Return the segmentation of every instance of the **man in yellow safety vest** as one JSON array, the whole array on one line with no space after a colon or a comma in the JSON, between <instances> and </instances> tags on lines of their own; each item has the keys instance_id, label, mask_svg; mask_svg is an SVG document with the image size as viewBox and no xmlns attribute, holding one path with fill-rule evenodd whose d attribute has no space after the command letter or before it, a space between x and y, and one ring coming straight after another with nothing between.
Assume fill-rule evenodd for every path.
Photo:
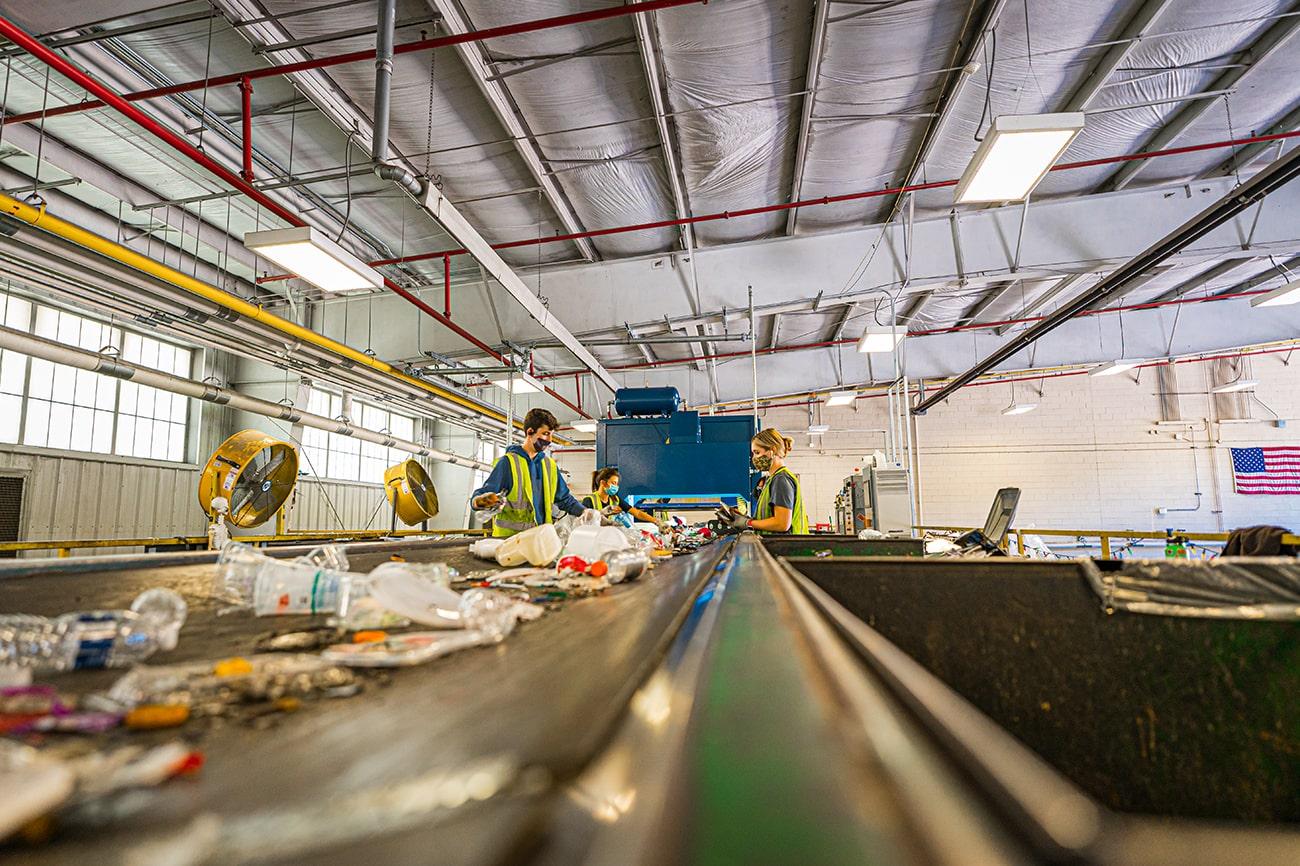
<instances>
[{"instance_id":1,"label":"man in yellow safety vest","mask_svg":"<svg viewBox=\"0 0 1300 866\"><path fill-rule=\"evenodd\" d=\"M471 502L474 509L486 509L505 502L493 520L492 534L496 537L507 537L541 524L553 522L553 505L576 517L586 509L571 493L554 460L545 454L551 443L551 432L559 426L556 417L545 409L533 408L526 415L523 422L525 437L522 445L511 445L495 465L484 485L473 492Z\"/></svg>"}]
</instances>

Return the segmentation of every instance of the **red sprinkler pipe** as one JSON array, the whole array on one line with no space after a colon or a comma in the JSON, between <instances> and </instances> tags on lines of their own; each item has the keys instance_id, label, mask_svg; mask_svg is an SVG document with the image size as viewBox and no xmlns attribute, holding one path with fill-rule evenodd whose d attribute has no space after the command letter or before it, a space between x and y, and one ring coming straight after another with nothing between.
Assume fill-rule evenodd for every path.
<instances>
[{"instance_id":1,"label":"red sprinkler pipe","mask_svg":"<svg viewBox=\"0 0 1300 866\"><path fill-rule=\"evenodd\" d=\"M251 80L243 78L240 82L242 121L242 147L243 167L241 175L245 181L252 183L254 179L253 164L252 135L252 95L253 89Z\"/></svg>"},{"instance_id":2,"label":"red sprinkler pipe","mask_svg":"<svg viewBox=\"0 0 1300 866\"><path fill-rule=\"evenodd\" d=\"M986 386L1078 376L1090 373L1092 368L1037 373L1023 373L1017 376L997 377L970 382L966 387ZM1231 352L1172 360L1176 364L1192 364L1224 359L1295 352L1295 345L1254 350ZM760 397L760 411L778 408L801 407L820 402L820 398L810 397L805 399L788 402L763 404ZM715 414L750 413L752 408L746 405L734 408L715 408ZM1142 369L1164 365L1169 361L1160 360L1137 365L1133 369ZM856 395L855 400L879 398L889 396L883 392ZM946 376L935 380L927 379L927 383L948 381Z\"/></svg>"},{"instance_id":3,"label":"red sprinkler pipe","mask_svg":"<svg viewBox=\"0 0 1300 866\"><path fill-rule=\"evenodd\" d=\"M443 260L444 268L444 314L449 320L451 317L451 271L450 256L444 256Z\"/></svg>"},{"instance_id":4,"label":"red sprinkler pipe","mask_svg":"<svg viewBox=\"0 0 1300 866\"><path fill-rule=\"evenodd\" d=\"M1180 298L1092 310L1081 313L1079 317L1158 308L1172 305L1193 304L1231 300L1265 294L1270 289L1258 289L1223 295L1194 298ZM684 365L709 360L719 361L751 356L751 350L733 351L606 367L613 372ZM907 332L909 337L917 337L973 330L989 329L1008 325L1025 324L1041 320L1044 316L1030 316L1021 318L941 327ZM758 349L755 354L762 355L827 348L858 343L857 338L846 338L835 341L822 341L794 344ZM564 372L540 374L537 378L542 379L554 378L571 374Z\"/></svg>"},{"instance_id":5,"label":"red sprinkler pipe","mask_svg":"<svg viewBox=\"0 0 1300 866\"><path fill-rule=\"evenodd\" d=\"M492 245L493 249L500 250L661 228L671 227L872 198L924 190L955 186L958 181L954 179L875 190L870 190L739 210L706 214L678 219L666 220L504 242ZM1063 171L1219 149L1300 137L1300 130L1288 132L1245 137L1133 154L1127 154L1056 165L1050 171ZM368 263L375 267L431 260L448 256L466 254L467 250L458 248L377 260ZM259 283L290 279L293 275L273 275L257 279Z\"/></svg>"},{"instance_id":6,"label":"red sprinkler pipe","mask_svg":"<svg viewBox=\"0 0 1300 866\"><path fill-rule=\"evenodd\" d=\"M276 202L265 193L200 151L188 142L110 90L99 81L74 66L5 18L0 16L0 35L8 39L80 87L102 99L104 104L114 108L139 126L292 226L301 227L307 225L299 216ZM386 287L415 305L466 340L504 363L504 358L483 342L385 277ZM575 406L548 387L547 393L576 411Z\"/></svg>"},{"instance_id":7,"label":"red sprinkler pipe","mask_svg":"<svg viewBox=\"0 0 1300 866\"><path fill-rule=\"evenodd\" d=\"M102 104L111 107L203 168L255 201L292 226L299 227L305 225L299 217L205 154L180 136L170 130L91 76L84 72L31 36L6 18L0 16L0 35L14 43L73 83L98 97Z\"/></svg>"},{"instance_id":8,"label":"red sprinkler pipe","mask_svg":"<svg viewBox=\"0 0 1300 866\"><path fill-rule=\"evenodd\" d=\"M613 6L461 33L420 40L393 47L395 55L420 52L472 42L557 28L694 4L707 4L708 0L645 0L639 3ZM343 54L269 66L122 94L117 99L133 102L238 83L244 79L252 80L375 60L375 49L367 49ZM41 118L72 114L107 106L118 107L103 95L92 91L97 98L46 110L14 115L5 119L4 124L32 122ZM13 23L0 18L8 28L21 32ZM6 37L27 47L6 33Z\"/></svg>"}]
</instances>

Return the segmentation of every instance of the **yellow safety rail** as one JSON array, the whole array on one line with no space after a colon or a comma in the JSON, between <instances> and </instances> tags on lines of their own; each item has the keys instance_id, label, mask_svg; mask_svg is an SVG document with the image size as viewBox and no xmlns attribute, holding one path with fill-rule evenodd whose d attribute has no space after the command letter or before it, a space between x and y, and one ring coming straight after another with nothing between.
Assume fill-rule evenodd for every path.
<instances>
[{"instance_id":1,"label":"yellow safety rail","mask_svg":"<svg viewBox=\"0 0 1300 866\"><path fill-rule=\"evenodd\" d=\"M1111 540L1116 538L1164 540L1167 534L1162 531L1051 529L1029 528L1023 529L1011 528L1008 533L1008 540L1012 534L1016 539L1017 551L1022 556L1025 552L1023 537L1027 535L1074 538L1096 538L1100 540L1102 558L1111 558L1112 553ZM1175 531L1176 535L1191 541L1214 542L1226 542L1230 534L1225 532L1191 532ZM973 527L937 526L918 526L914 528L925 531L968 533ZM1282 543L1286 545L1300 545L1300 536L1288 534L1283 536Z\"/></svg>"},{"instance_id":2,"label":"yellow safety rail","mask_svg":"<svg viewBox=\"0 0 1300 866\"><path fill-rule=\"evenodd\" d=\"M481 536L487 534L485 529L410 529L406 530L294 531L273 535L247 535L235 536L236 541L251 544L262 544L284 542L373 540L382 538L423 536L436 537L453 535ZM68 557L74 549L114 548L119 547L150 547L184 545L207 545L207 536L176 536L170 537L63 540L0 542L0 552L21 551L56 550L59 557Z\"/></svg>"}]
</instances>

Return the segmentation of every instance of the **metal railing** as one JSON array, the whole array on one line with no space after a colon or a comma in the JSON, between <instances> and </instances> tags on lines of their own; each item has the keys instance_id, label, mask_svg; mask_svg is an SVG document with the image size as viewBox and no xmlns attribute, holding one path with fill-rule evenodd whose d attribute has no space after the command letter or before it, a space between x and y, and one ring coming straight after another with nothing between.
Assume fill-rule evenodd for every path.
<instances>
[{"instance_id":1,"label":"metal railing","mask_svg":"<svg viewBox=\"0 0 1300 866\"><path fill-rule=\"evenodd\" d=\"M206 549L209 539L203 535L164 537L26 541L0 542L0 552L55 550L58 557L69 557L73 549L87 549L141 547L149 548L185 546L197 549ZM411 529L407 530L293 531L271 535L234 536L236 541L257 545L286 542L370 540L393 537L402 537L462 535L481 536L487 532L483 529Z\"/></svg>"},{"instance_id":2,"label":"metal railing","mask_svg":"<svg viewBox=\"0 0 1300 866\"><path fill-rule=\"evenodd\" d=\"M1018 555L1025 555L1024 536L1029 535L1082 539L1099 538L1102 558L1112 558L1112 539L1165 540L1167 536L1163 531L1069 529L1011 528L1003 547L1009 548L1011 536L1014 536ZM1211 542L1226 543L1229 537L1228 532L1186 532L1176 530L1174 534L1178 537L1194 542ZM938 526L915 526L917 530L941 532L968 532L974 527ZM1300 536L1287 534L1282 537L1282 544L1300 546Z\"/></svg>"}]
</instances>

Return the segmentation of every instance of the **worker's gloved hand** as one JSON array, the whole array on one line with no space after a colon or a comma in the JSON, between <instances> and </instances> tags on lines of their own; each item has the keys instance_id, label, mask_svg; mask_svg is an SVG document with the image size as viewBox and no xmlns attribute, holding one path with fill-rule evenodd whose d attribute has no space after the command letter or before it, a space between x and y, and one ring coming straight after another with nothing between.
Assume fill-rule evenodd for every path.
<instances>
[{"instance_id":1,"label":"worker's gloved hand","mask_svg":"<svg viewBox=\"0 0 1300 866\"><path fill-rule=\"evenodd\" d=\"M591 525L598 526L602 524L602 516L600 512L594 509L587 508L577 517L575 521L577 525Z\"/></svg>"},{"instance_id":2,"label":"worker's gloved hand","mask_svg":"<svg viewBox=\"0 0 1300 866\"><path fill-rule=\"evenodd\" d=\"M477 510L481 510L493 507L502 502L500 497L497 493L489 492L476 498L471 505Z\"/></svg>"},{"instance_id":3,"label":"worker's gloved hand","mask_svg":"<svg viewBox=\"0 0 1300 866\"><path fill-rule=\"evenodd\" d=\"M716 515L717 519L729 528L741 530L748 528L750 518L736 510L726 506L724 506L716 511Z\"/></svg>"}]
</instances>

